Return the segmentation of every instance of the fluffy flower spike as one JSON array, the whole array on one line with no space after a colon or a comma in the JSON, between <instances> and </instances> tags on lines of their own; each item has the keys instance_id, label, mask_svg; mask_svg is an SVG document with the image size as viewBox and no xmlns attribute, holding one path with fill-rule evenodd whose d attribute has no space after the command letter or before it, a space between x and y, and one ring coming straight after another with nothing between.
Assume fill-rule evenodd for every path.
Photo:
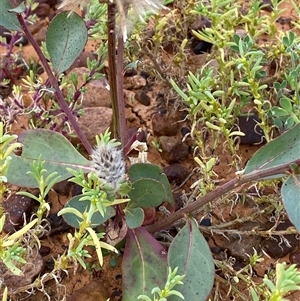
<instances>
[{"instance_id":1,"label":"fluffy flower spike","mask_svg":"<svg viewBox=\"0 0 300 301\"><path fill-rule=\"evenodd\" d=\"M134 15L138 17L140 20L144 20L144 18L148 13L152 13L156 14L161 8L167 8L163 4L163 0L110 0L110 2L115 1L119 17L118 18L118 23L119 29L122 33L124 41L128 40L127 39L128 33L128 24L130 24L127 15L125 8L126 6L134 11ZM63 0L59 8L64 8L72 10L76 9L79 5L81 10L91 1L89 0Z\"/></svg>"},{"instance_id":2,"label":"fluffy flower spike","mask_svg":"<svg viewBox=\"0 0 300 301\"><path fill-rule=\"evenodd\" d=\"M142 22L147 14L148 13L152 13L157 14L160 9L165 8L163 4L162 5L163 0L115 0L117 7L119 17L118 18L118 25L119 29L122 33L123 37L123 40L126 41L128 36L128 25L130 25L130 20L128 20L127 14L124 9L125 5L124 4L125 2L129 3L129 10L132 9L134 13L134 15L138 17Z\"/></svg>"},{"instance_id":3,"label":"fluffy flower spike","mask_svg":"<svg viewBox=\"0 0 300 301\"><path fill-rule=\"evenodd\" d=\"M96 137L97 145L93 152L91 156L93 163L93 167L99 179L113 187L116 192L119 188L121 183L125 178L125 162L123 156L122 150L117 147L121 144L118 142L116 142L116 139L110 139L110 133L106 129L105 133L100 135L100 137Z\"/></svg>"},{"instance_id":4,"label":"fluffy flower spike","mask_svg":"<svg viewBox=\"0 0 300 301\"><path fill-rule=\"evenodd\" d=\"M60 9L64 8L69 9L73 11L74 10L79 6L81 10L91 1L87 0L63 0L61 4L58 8Z\"/></svg>"}]
</instances>

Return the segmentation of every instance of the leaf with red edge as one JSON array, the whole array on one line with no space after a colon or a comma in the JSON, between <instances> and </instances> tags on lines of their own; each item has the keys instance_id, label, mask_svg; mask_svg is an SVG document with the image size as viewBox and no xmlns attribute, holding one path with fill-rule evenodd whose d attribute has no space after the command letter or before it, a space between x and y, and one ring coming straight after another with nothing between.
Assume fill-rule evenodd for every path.
<instances>
[{"instance_id":1,"label":"leaf with red edge","mask_svg":"<svg viewBox=\"0 0 300 301\"><path fill-rule=\"evenodd\" d=\"M122 289L123 295L122 301L128 301L137 300L138 295L144 295L151 296L151 290L155 287L163 288L167 279L168 268L167 261L167 253L159 242L143 228L138 228L134 229L129 229L127 233L125 249L123 257L122 265L123 285Z\"/></svg>"}]
</instances>

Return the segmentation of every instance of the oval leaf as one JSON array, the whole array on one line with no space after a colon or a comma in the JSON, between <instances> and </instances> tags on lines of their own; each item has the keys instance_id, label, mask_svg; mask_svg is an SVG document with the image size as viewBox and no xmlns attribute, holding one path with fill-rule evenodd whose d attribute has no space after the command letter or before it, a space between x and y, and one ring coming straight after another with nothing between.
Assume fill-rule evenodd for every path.
<instances>
[{"instance_id":1,"label":"oval leaf","mask_svg":"<svg viewBox=\"0 0 300 301\"><path fill-rule=\"evenodd\" d=\"M295 160L299 159L300 139L300 123L289 130L280 136L271 141L267 144L258 150L248 162L245 169L244 174L249 174L250 172L263 170L283 164L295 161ZM284 176L284 174L281 174L274 177L280 177Z\"/></svg>"},{"instance_id":2,"label":"oval leaf","mask_svg":"<svg viewBox=\"0 0 300 301\"><path fill-rule=\"evenodd\" d=\"M69 200L65 206L65 208L71 207L76 209L80 212L82 213L89 210L90 206L90 202L88 201L82 201L78 200L83 196L81 195L77 195ZM107 207L107 208L105 213L103 217L99 212L97 212L93 215L91 220L92 224L91 228L92 227L94 227L104 223L104 222L115 215L115 209L111 207ZM82 220L82 219L74 214L68 213L64 214L63 213L63 217L66 222L67 223L71 226L75 228L79 228L79 224Z\"/></svg>"},{"instance_id":3,"label":"oval leaf","mask_svg":"<svg viewBox=\"0 0 300 301\"><path fill-rule=\"evenodd\" d=\"M0 3L0 25L4 26L5 28L9 30L22 31L21 27L15 14L8 11L13 9L9 1L7 0L1 0Z\"/></svg>"},{"instance_id":4,"label":"oval leaf","mask_svg":"<svg viewBox=\"0 0 300 301\"><path fill-rule=\"evenodd\" d=\"M14 185L33 188L37 187L37 182L32 176L25 174L29 171L31 171L31 164L33 160L37 160L41 155L41 159L45 161L44 168L48 171L43 175L46 177L51 173L56 171L61 176L60 181L62 181L73 176L66 170L66 166L73 169L82 169L87 172L91 170L91 162L82 156L66 138L59 133L43 129L27 130L18 136L18 142L23 144L22 152L21 156L11 155L12 159L10 163L7 176L8 182Z\"/></svg>"},{"instance_id":5,"label":"oval leaf","mask_svg":"<svg viewBox=\"0 0 300 301\"><path fill-rule=\"evenodd\" d=\"M282 97L280 100L280 104L284 110L290 113L291 113L293 109L292 102L289 98L285 97Z\"/></svg>"},{"instance_id":6,"label":"oval leaf","mask_svg":"<svg viewBox=\"0 0 300 301\"><path fill-rule=\"evenodd\" d=\"M212 288L214 281L214 264L210 249L205 239L202 235L194 221L189 220L185 226L180 231L171 243L168 253L168 259L169 265L172 269L178 267L177 275L185 275L185 278L183 279L184 285L176 286L176 290L183 294L185 300L190 300L205 301ZM176 296L171 296L167 299L170 301L181 301L183 300Z\"/></svg>"},{"instance_id":7,"label":"oval leaf","mask_svg":"<svg viewBox=\"0 0 300 301\"><path fill-rule=\"evenodd\" d=\"M293 176L289 176L284 182L281 189L281 193L283 201L284 206L286 210L288 216L290 220L298 231L300 232L300 179L300 175L292 177Z\"/></svg>"},{"instance_id":8,"label":"oval leaf","mask_svg":"<svg viewBox=\"0 0 300 301\"><path fill-rule=\"evenodd\" d=\"M122 301L128 301L137 300L137 297L142 294L150 296L152 288L157 287L163 288L167 279L168 268L167 263L167 253L159 242L145 230L142 228L132 229L127 230L126 243L122 263L122 290L123 296Z\"/></svg>"},{"instance_id":9,"label":"oval leaf","mask_svg":"<svg viewBox=\"0 0 300 301\"><path fill-rule=\"evenodd\" d=\"M128 195L131 200L127 206L128 208L143 207L141 208L154 207L158 206L162 203L165 196L165 190L163 185L159 182L152 179L146 179L141 179L136 181L132 183L132 188Z\"/></svg>"},{"instance_id":10,"label":"oval leaf","mask_svg":"<svg viewBox=\"0 0 300 301\"><path fill-rule=\"evenodd\" d=\"M127 225L130 229L137 228L141 226L144 220L144 212L142 208L138 207L139 208L127 208L124 210L126 219L126 223Z\"/></svg>"},{"instance_id":11,"label":"oval leaf","mask_svg":"<svg viewBox=\"0 0 300 301\"><path fill-rule=\"evenodd\" d=\"M46 38L46 46L52 62L54 70L57 74L61 73L70 67L75 60L83 50L87 40L87 30L84 22L80 16L73 12L62 12L54 17L51 22L47 31Z\"/></svg>"},{"instance_id":12,"label":"oval leaf","mask_svg":"<svg viewBox=\"0 0 300 301\"><path fill-rule=\"evenodd\" d=\"M128 175L131 181L133 182L140 179L145 178L150 178L158 181L164 186L166 194L164 199L163 201L167 202L172 203L174 202L172 193L168 179L166 175L163 170L159 166L147 163L136 163L138 164L134 164L129 168L128 173Z\"/></svg>"}]
</instances>

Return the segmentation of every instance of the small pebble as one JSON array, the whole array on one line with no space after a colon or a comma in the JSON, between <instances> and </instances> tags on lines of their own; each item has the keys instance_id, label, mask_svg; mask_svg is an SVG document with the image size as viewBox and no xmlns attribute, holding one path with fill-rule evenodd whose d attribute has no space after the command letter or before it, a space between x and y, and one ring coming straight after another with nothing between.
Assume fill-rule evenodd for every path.
<instances>
[{"instance_id":1,"label":"small pebble","mask_svg":"<svg viewBox=\"0 0 300 301\"><path fill-rule=\"evenodd\" d=\"M149 73L145 71L141 71L140 75L146 80L150 77L150 74Z\"/></svg>"},{"instance_id":2,"label":"small pebble","mask_svg":"<svg viewBox=\"0 0 300 301\"><path fill-rule=\"evenodd\" d=\"M192 45L191 50L195 53L193 54L197 55L205 53L209 53L212 47L212 44L205 41L197 41L197 43L192 43L195 45Z\"/></svg>"},{"instance_id":3,"label":"small pebble","mask_svg":"<svg viewBox=\"0 0 300 301\"><path fill-rule=\"evenodd\" d=\"M44 18L48 17L48 16L50 13L50 9L51 9L49 5L46 3L40 3L36 9L35 9L34 13L40 18Z\"/></svg>"},{"instance_id":4,"label":"small pebble","mask_svg":"<svg viewBox=\"0 0 300 301\"><path fill-rule=\"evenodd\" d=\"M134 76L138 74L136 69L134 68L127 68L126 70L125 68L124 76L131 77L129 76Z\"/></svg>"},{"instance_id":5,"label":"small pebble","mask_svg":"<svg viewBox=\"0 0 300 301\"><path fill-rule=\"evenodd\" d=\"M210 247L211 252L215 254L220 254L222 252L222 248L218 247L220 246L216 246L211 248Z\"/></svg>"},{"instance_id":6,"label":"small pebble","mask_svg":"<svg viewBox=\"0 0 300 301\"><path fill-rule=\"evenodd\" d=\"M150 104L150 98L144 91L140 90L139 90L137 91L136 91L135 95L135 99L139 102L145 106L149 106Z\"/></svg>"},{"instance_id":7,"label":"small pebble","mask_svg":"<svg viewBox=\"0 0 300 301\"><path fill-rule=\"evenodd\" d=\"M55 263L54 258L49 258L45 263L45 267L50 271L52 271L54 269L55 265Z\"/></svg>"},{"instance_id":8,"label":"small pebble","mask_svg":"<svg viewBox=\"0 0 300 301\"><path fill-rule=\"evenodd\" d=\"M182 139L172 136L174 137L160 136L159 139L160 146L162 150L161 156L169 163L176 163L184 159L188 156L189 152L189 149L187 145L180 140Z\"/></svg>"},{"instance_id":9,"label":"small pebble","mask_svg":"<svg viewBox=\"0 0 300 301\"><path fill-rule=\"evenodd\" d=\"M176 211L183 207L184 205L184 203L182 199L182 193L180 192L176 192L178 193L173 193L173 197L175 206L175 211Z\"/></svg>"},{"instance_id":10,"label":"small pebble","mask_svg":"<svg viewBox=\"0 0 300 301\"><path fill-rule=\"evenodd\" d=\"M55 184L53 187L54 191L58 194L64 196L68 196L70 193L73 183L67 180L65 180Z\"/></svg>"},{"instance_id":11,"label":"small pebble","mask_svg":"<svg viewBox=\"0 0 300 301\"><path fill-rule=\"evenodd\" d=\"M51 230L52 229L56 228L62 225L63 221L63 220L62 216L59 216L55 213L50 213L47 217L47 219L49 222L51 226Z\"/></svg>"},{"instance_id":12,"label":"small pebble","mask_svg":"<svg viewBox=\"0 0 300 301\"><path fill-rule=\"evenodd\" d=\"M276 23L278 23L282 25L286 25L286 24L290 26L291 26L291 22L293 21L292 18L288 17L284 17L283 16L279 17L276 21Z\"/></svg>"},{"instance_id":13,"label":"small pebble","mask_svg":"<svg viewBox=\"0 0 300 301\"><path fill-rule=\"evenodd\" d=\"M272 12L273 10L273 5L271 0L261 0L262 6L263 4L262 10L264 10L268 12Z\"/></svg>"},{"instance_id":14,"label":"small pebble","mask_svg":"<svg viewBox=\"0 0 300 301\"><path fill-rule=\"evenodd\" d=\"M239 271L243 269L246 265L244 262L238 260L237 259L233 265L233 269L236 271Z\"/></svg>"},{"instance_id":15,"label":"small pebble","mask_svg":"<svg viewBox=\"0 0 300 301\"><path fill-rule=\"evenodd\" d=\"M82 193L82 188L83 190L82 186L81 186L77 184L75 184L74 186L73 184L72 193L72 197L79 195L83 194Z\"/></svg>"},{"instance_id":16,"label":"small pebble","mask_svg":"<svg viewBox=\"0 0 300 301\"><path fill-rule=\"evenodd\" d=\"M175 136L177 133L179 129L178 124L175 119L167 115L167 111L165 110L161 110L159 111L153 115L152 120L152 127L153 135L157 137L162 136Z\"/></svg>"},{"instance_id":17,"label":"small pebble","mask_svg":"<svg viewBox=\"0 0 300 301\"><path fill-rule=\"evenodd\" d=\"M144 88L147 84L146 80L140 75L136 74L138 75L136 75L129 77L124 77L124 87L129 90L136 90Z\"/></svg>"},{"instance_id":18,"label":"small pebble","mask_svg":"<svg viewBox=\"0 0 300 301\"><path fill-rule=\"evenodd\" d=\"M181 130L182 137L184 137L192 131L188 128L186 126L185 128L184 126Z\"/></svg>"},{"instance_id":19,"label":"small pebble","mask_svg":"<svg viewBox=\"0 0 300 301\"><path fill-rule=\"evenodd\" d=\"M56 4L57 6L58 1L56 0L37 0L35 1L39 3L39 5L47 3L51 8L55 8ZM61 2L60 0L59 2Z\"/></svg>"},{"instance_id":20,"label":"small pebble","mask_svg":"<svg viewBox=\"0 0 300 301\"><path fill-rule=\"evenodd\" d=\"M206 226L207 227L211 226L211 219L207 218L203 219L202 219L200 223L201 226Z\"/></svg>"},{"instance_id":21,"label":"small pebble","mask_svg":"<svg viewBox=\"0 0 300 301\"><path fill-rule=\"evenodd\" d=\"M12 233L22 228L24 224L24 213L26 217L26 218L30 218L31 213L32 213L35 202L34 200L26 196L14 194L12 194L9 198L3 201L3 208L6 215L5 223L4 224L3 231L7 233Z\"/></svg>"},{"instance_id":22,"label":"small pebble","mask_svg":"<svg viewBox=\"0 0 300 301\"><path fill-rule=\"evenodd\" d=\"M239 137L240 141L240 144L248 144L250 145L257 144L265 142L263 131L259 125L257 124L261 121L257 115L251 115L249 116L238 116L238 121L239 131L243 132L246 136L241 136Z\"/></svg>"},{"instance_id":23,"label":"small pebble","mask_svg":"<svg viewBox=\"0 0 300 301\"><path fill-rule=\"evenodd\" d=\"M44 247L43 244L39 250L39 254L43 257L48 255L49 254L50 254L51 249L49 247L45 246Z\"/></svg>"},{"instance_id":24,"label":"small pebble","mask_svg":"<svg viewBox=\"0 0 300 301\"><path fill-rule=\"evenodd\" d=\"M179 164L175 163L176 164L172 164L164 168L164 171L168 179L171 184L181 185L188 176L189 174L188 170L184 167Z\"/></svg>"}]
</instances>

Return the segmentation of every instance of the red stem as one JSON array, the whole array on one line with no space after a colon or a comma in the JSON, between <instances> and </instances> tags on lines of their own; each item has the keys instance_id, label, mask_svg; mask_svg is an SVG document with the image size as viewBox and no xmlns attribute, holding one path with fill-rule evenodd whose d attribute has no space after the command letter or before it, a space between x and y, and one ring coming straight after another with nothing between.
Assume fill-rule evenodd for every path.
<instances>
[{"instance_id":1,"label":"red stem","mask_svg":"<svg viewBox=\"0 0 300 301\"><path fill-rule=\"evenodd\" d=\"M108 3L108 45L109 75L110 89L112 102L113 116L113 133L115 138L119 138L121 140L122 148L124 148L126 144L127 134L127 129L125 111L125 107L123 85L123 64L124 44L123 39L121 34L119 32L118 44L117 61L116 65L116 24L115 20L116 6L114 3Z\"/></svg>"},{"instance_id":2,"label":"red stem","mask_svg":"<svg viewBox=\"0 0 300 301\"><path fill-rule=\"evenodd\" d=\"M234 189L246 183L259 180L266 177L278 174L283 174L290 170L292 164L300 165L300 159L295 160L295 161L283 164L260 171L256 170L240 177L235 178L220 186L203 196L197 199L192 203L185 207L177 211L173 214L166 218L152 225L147 226L143 227L149 232L154 233L164 229L171 227L174 223L182 218L186 215L200 209L208 203L215 200L220 197L224 195Z\"/></svg>"},{"instance_id":3,"label":"red stem","mask_svg":"<svg viewBox=\"0 0 300 301\"><path fill-rule=\"evenodd\" d=\"M113 117L112 124L112 131L114 139L119 137L118 129L118 103L117 84L116 77L117 73L116 66L116 44L115 21L116 5L113 3L108 3L108 14L107 12L108 18L108 56L109 70L108 72L110 89L110 93L112 104Z\"/></svg>"},{"instance_id":4,"label":"red stem","mask_svg":"<svg viewBox=\"0 0 300 301\"><path fill-rule=\"evenodd\" d=\"M121 33L120 32L118 40L117 69L117 85L118 91L117 89L118 101L118 131L119 135L122 145L123 148L125 148L127 141L127 128L125 112L124 88L123 64L124 44L123 37Z\"/></svg>"},{"instance_id":5,"label":"red stem","mask_svg":"<svg viewBox=\"0 0 300 301\"><path fill-rule=\"evenodd\" d=\"M49 78L50 83L55 90L55 95L62 111L64 112L79 138L85 148L90 155L92 152L92 147L89 142L83 134L80 128L76 119L72 113L65 100L59 86L58 82L53 73L50 67L39 46L28 28L24 19L20 13L17 13L16 16L26 36L36 52ZM14 8L16 5L15 0L10 0Z\"/></svg>"}]
</instances>

